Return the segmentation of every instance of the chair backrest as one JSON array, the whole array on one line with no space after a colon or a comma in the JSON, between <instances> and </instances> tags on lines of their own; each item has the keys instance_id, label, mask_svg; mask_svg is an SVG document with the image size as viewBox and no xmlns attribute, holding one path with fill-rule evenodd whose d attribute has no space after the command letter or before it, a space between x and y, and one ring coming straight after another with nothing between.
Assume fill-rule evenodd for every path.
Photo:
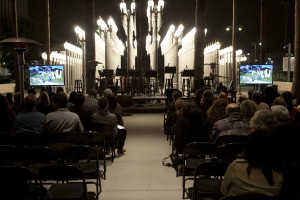
<instances>
[{"instance_id":1,"label":"chair backrest","mask_svg":"<svg viewBox=\"0 0 300 200\"><path fill-rule=\"evenodd\" d=\"M1 166L14 165L15 162L22 162L23 160L22 155L22 151L20 147L18 147L11 145L0 145L0 164Z\"/></svg>"},{"instance_id":2,"label":"chair backrest","mask_svg":"<svg viewBox=\"0 0 300 200\"><path fill-rule=\"evenodd\" d=\"M195 172L195 176L203 175L208 176L217 176L219 177L224 176L227 169L230 163L231 162L217 161L211 161L209 162L205 162L201 164L196 168Z\"/></svg>"},{"instance_id":3,"label":"chair backrest","mask_svg":"<svg viewBox=\"0 0 300 200\"><path fill-rule=\"evenodd\" d=\"M16 134L15 139L16 145L23 146L40 146L44 145L43 135L34 133L35 132L24 132Z\"/></svg>"},{"instance_id":4,"label":"chair backrest","mask_svg":"<svg viewBox=\"0 0 300 200\"><path fill-rule=\"evenodd\" d=\"M116 130L117 129L113 127L113 125L106 124L102 123L93 123L92 126L94 131L98 132L103 134L106 139L108 139L114 137Z\"/></svg>"},{"instance_id":5,"label":"chair backrest","mask_svg":"<svg viewBox=\"0 0 300 200\"><path fill-rule=\"evenodd\" d=\"M15 143L14 139L13 138L10 134L6 133L0 133L0 145L14 145Z\"/></svg>"},{"instance_id":6,"label":"chair backrest","mask_svg":"<svg viewBox=\"0 0 300 200\"><path fill-rule=\"evenodd\" d=\"M25 147L22 152L23 157L25 162L30 164L31 163L46 163L57 162L58 158L57 153L55 150L48 147L40 146L34 146L30 147Z\"/></svg>"},{"instance_id":7,"label":"chair backrest","mask_svg":"<svg viewBox=\"0 0 300 200\"><path fill-rule=\"evenodd\" d=\"M217 155L218 151L217 146L211 143L205 142L193 142L195 143L190 143L186 145L183 152L184 156L187 155L194 155L203 156L204 159L206 155L215 156Z\"/></svg>"},{"instance_id":8,"label":"chair backrest","mask_svg":"<svg viewBox=\"0 0 300 200\"><path fill-rule=\"evenodd\" d=\"M247 142L249 137L249 135L228 135L224 136L220 136L220 137L216 139L215 143L218 147L219 146L231 143L235 143L239 142L240 143Z\"/></svg>"},{"instance_id":9,"label":"chair backrest","mask_svg":"<svg viewBox=\"0 0 300 200\"><path fill-rule=\"evenodd\" d=\"M46 140L47 146L56 150L56 151L60 151L65 148L65 147L74 145L75 143L75 135L70 133L51 133L46 135Z\"/></svg>"},{"instance_id":10,"label":"chair backrest","mask_svg":"<svg viewBox=\"0 0 300 200\"><path fill-rule=\"evenodd\" d=\"M78 162L81 160L85 160L96 159L98 162L98 156L97 151L95 148L88 146L82 145L78 145L80 146L70 146L63 149L60 154L62 160L68 162Z\"/></svg>"},{"instance_id":11,"label":"chair backrest","mask_svg":"<svg viewBox=\"0 0 300 200\"><path fill-rule=\"evenodd\" d=\"M105 146L105 138L103 133L95 132L84 132L76 135L76 143L80 145L99 146Z\"/></svg>"},{"instance_id":12,"label":"chair backrest","mask_svg":"<svg viewBox=\"0 0 300 200\"><path fill-rule=\"evenodd\" d=\"M222 199L223 200L279 200L279 198L277 197L272 197L261 194L252 193L248 193L248 194L233 196L229 196Z\"/></svg>"},{"instance_id":13,"label":"chair backrest","mask_svg":"<svg viewBox=\"0 0 300 200\"><path fill-rule=\"evenodd\" d=\"M35 195L31 185L28 184L31 183L35 184L35 186L38 186L36 176L33 172L28 169L23 167L9 166L2 166L4 167L0 167L0 175L1 179L0 186L0 193L1 199L25 199L31 196L32 198Z\"/></svg>"},{"instance_id":14,"label":"chair backrest","mask_svg":"<svg viewBox=\"0 0 300 200\"><path fill-rule=\"evenodd\" d=\"M237 158L238 156L243 157L244 155L244 153L247 143L243 142L239 142L235 143L231 143L220 146L218 146L219 153L218 158L223 161L227 161L231 162Z\"/></svg>"},{"instance_id":15,"label":"chair backrest","mask_svg":"<svg viewBox=\"0 0 300 200\"><path fill-rule=\"evenodd\" d=\"M55 181L63 181L82 180L85 184L85 178L83 172L77 167L70 165L49 165L51 166L46 166L40 169L38 175L42 181L50 180Z\"/></svg>"}]
</instances>

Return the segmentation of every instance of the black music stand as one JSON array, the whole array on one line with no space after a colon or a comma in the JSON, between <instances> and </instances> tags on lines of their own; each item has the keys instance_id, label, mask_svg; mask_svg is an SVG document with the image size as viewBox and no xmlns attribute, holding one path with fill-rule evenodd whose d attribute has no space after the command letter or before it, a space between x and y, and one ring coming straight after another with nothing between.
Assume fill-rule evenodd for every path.
<instances>
[{"instance_id":1,"label":"black music stand","mask_svg":"<svg viewBox=\"0 0 300 200\"><path fill-rule=\"evenodd\" d=\"M155 84L155 80L157 77L157 71L153 70L149 70L147 71L146 71L144 76L147 78L149 78L148 92L148 96L152 96L151 95L153 91L153 95L155 95L155 90L156 86ZM146 93L145 90L144 93Z\"/></svg>"},{"instance_id":2,"label":"black music stand","mask_svg":"<svg viewBox=\"0 0 300 200\"><path fill-rule=\"evenodd\" d=\"M165 88L165 92L166 90L167 89L173 89L173 81L174 75L176 72L176 68L175 66L171 67L167 66L166 68L165 66L164 73L166 74L170 74L170 78L168 79L166 79Z\"/></svg>"},{"instance_id":3,"label":"black music stand","mask_svg":"<svg viewBox=\"0 0 300 200\"><path fill-rule=\"evenodd\" d=\"M191 88L191 77L195 76L194 75L194 70L190 70L186 69L182 71L181 75L182 77L186 77L188 78L183 78L183 82L182 89L183 97L186 90L187 92L187 96L190 96Z\"/></svg>"},{"instance_id":4,"label":"black music stand","mask_svg":"<svg viewBox=\"0 0 300 200\"><path fill-rule=\"evenodd\" d=\"M112 78L113 76L113 74L114 70L108 69L103 69L102 75L107 78Z\"/></svg>"}]
</instances>

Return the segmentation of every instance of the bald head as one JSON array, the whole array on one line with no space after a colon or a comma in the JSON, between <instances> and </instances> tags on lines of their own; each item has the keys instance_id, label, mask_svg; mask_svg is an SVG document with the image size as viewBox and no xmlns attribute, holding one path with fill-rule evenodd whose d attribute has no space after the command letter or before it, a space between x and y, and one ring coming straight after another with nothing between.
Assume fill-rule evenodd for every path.
<instances>
[{"instance_id":1,"label":"bald head","mask_svg":"<svg viewBox=\"0 0 300 200\"><path fill-rule=\"evenodd\" d=\"M229 104L226 108L226 112L228 116L235 112L240 112L240 108L238 104L234 103Z\"/></svg>"}]
</instances>

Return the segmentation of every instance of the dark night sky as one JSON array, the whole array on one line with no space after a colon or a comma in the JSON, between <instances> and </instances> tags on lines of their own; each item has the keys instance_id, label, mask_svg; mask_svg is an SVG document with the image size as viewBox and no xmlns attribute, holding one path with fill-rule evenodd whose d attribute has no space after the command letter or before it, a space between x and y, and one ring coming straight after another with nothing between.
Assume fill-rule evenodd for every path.
<instances>
[{"instance_id":1,"label":"dark night sky","mask_svg":"<svg viewBox=\"0 0 300 200\"><path fill-rule=\"evenodd\" d=\"M61 43L65 41L69 41L75 43L75 36L74 29L75 25L83 25L84 21L83 10L83 4L82 0L50 0L51 24L51 33L55 43ZM231 45L231 32L226 32L225 28L232 25L232 0L207 0L207 7L206 22L208 31L207 36L207 43L218 40L222 44L222 48ZM243 31L237 33L237 47L243 49L245 53L254 51L253 42L259 42L259 0L239 0L237 3L237 25L243 27ZM163 24L160 33L163 39L171 23L177 26L182 23L185 27L184 34L188 33L194 25L195 0L165 0L165 6L163 16ZM282 51L284 40L284 8L279 4L279 0L267 0L267 51L273 52L276 51ZM95 17L101 16L105 19L112 15L119 29L119 34L120 38L124 38L124 32L121 23L121 15L119 5L122 0L95 0ZM44 9L40 0L29 0L31 6L34 10L31 15L44 16ZM293 5L290 9L287 41L293 41ZM142 11L143 16L146 20L146 0L142 0L144 7ZM147 34L147 25L144 24L144 34ZM132 0L125 0L128 7Z\"/></svg>"}]
</instances>

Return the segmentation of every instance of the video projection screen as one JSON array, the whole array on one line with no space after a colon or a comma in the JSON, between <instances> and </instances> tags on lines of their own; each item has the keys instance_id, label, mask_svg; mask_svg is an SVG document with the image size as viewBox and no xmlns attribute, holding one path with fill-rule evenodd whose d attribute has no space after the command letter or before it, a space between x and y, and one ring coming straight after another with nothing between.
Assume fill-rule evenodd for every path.
<instances>
[{"instance_id":1,"label":"video projection screen","mask_svg":"<svg viewBox=\"0 0 300 200\"><path fill-rule=\"evenodd\" d=\"M36 66L29 66L29 72L30 82L30 86L64 86L65 84L65 78L64 73L65 75L64 65L38 65Z\"/></svg>"},{"instance_id":2,"label":"video projection screen","mask_svg":"<svg viewBox=\"0 0 300 200\"><path fill-rule=\"evenodd\" d=\"M240 65L240 84L273 84L273 65Z\"/></svg>"}]
</instances>

